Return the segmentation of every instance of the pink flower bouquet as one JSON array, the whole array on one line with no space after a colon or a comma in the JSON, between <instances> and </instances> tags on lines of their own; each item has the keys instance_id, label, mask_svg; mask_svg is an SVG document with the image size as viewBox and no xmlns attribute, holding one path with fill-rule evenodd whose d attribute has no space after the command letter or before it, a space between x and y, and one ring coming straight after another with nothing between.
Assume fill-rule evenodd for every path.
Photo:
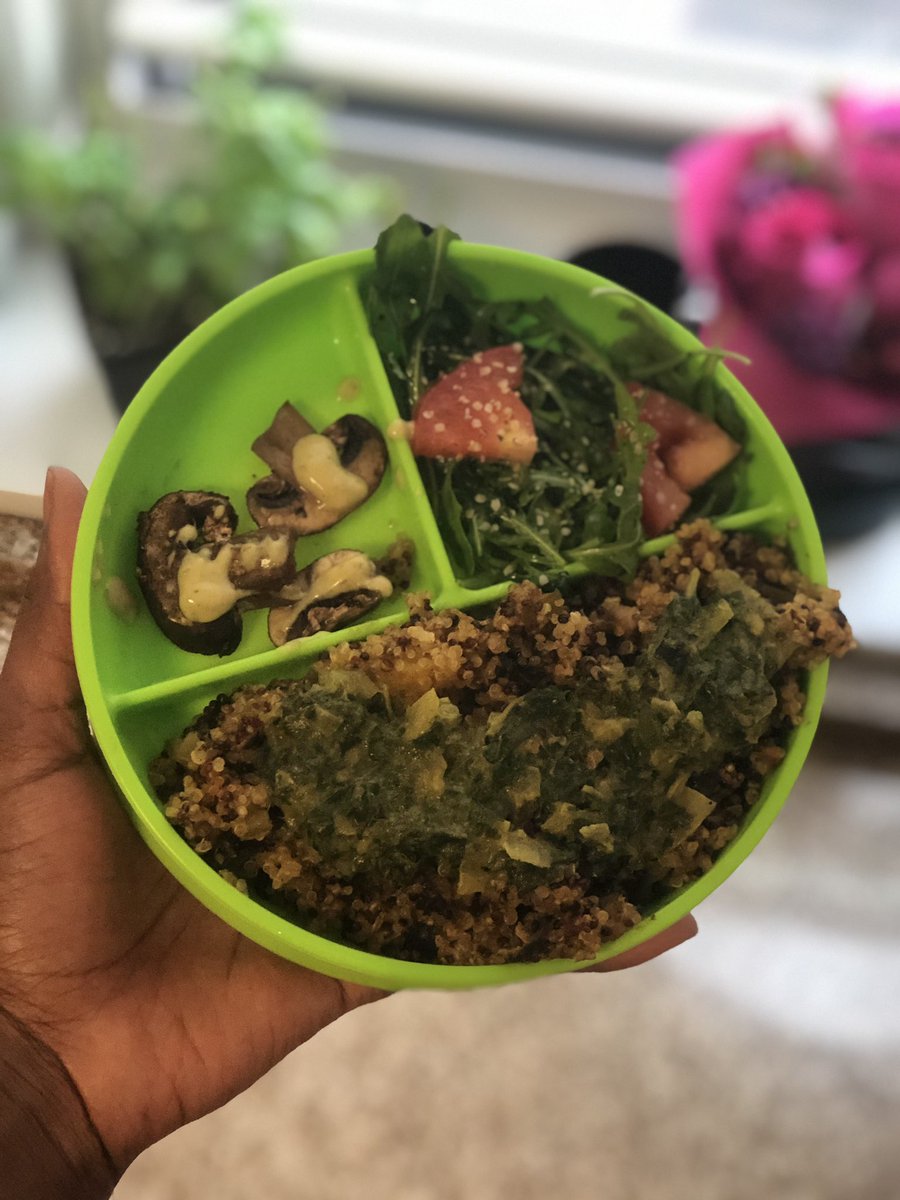
<instances>
[{"instance_id":1,"label":"pink flower bouquet","mask_svg":"<svg viewBox=\"0 0 900 1200\"><path fill-rule=\"evenodd\" d=\"M710 136L688 146L678 153L680 251L687 271L693 279L714 285L719 299L719 313L702 332L705 341L745 354L752 362L734 367L789 444L798 444L874 435L900 424L900 102L875 102L843 95L830 103L831 134L823 145L810 146L785 123L759 130Z\"/></svg>"}]
</instances>

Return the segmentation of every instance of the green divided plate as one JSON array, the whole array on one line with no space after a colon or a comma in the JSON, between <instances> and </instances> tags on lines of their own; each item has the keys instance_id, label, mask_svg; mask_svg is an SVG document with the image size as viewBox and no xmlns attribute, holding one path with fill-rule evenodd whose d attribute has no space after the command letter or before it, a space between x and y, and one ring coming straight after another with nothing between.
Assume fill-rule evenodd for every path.
<instances>
[{"instance_id":1,"label":"green divided plate","mask_svg":"<svg viewBox=\"0 0 900 1200\"><path fill-rule=\"evenodd\" d=\"M194 489L226 493L238 511L240 531L254 528L243 502L250 483L268 472L249 447L287 399L319 429L349 412L362 414L384 430L398 413L359 299L358 283L374 263L371 250L316 261L276 277L225 307L187 338L156 371L126 412L97 473L86 504L75 557L72 616L77 669L94 735L140 833L155 854L192 894L234 928L281 956L332 976L391 989L410 987L465 988L513 981L581 968L587 964L562 960L495 966L444 966L410 963L353 949L316 936L233 888L196 854L165 819L148 777L148 762L215 696L247 683L301 675L326 646L383 629L406 614L402 597L396 595L351 629L307 637L273 650L266 633L266 612L245 614L242 644L228 659L215 660L181 651L163 636L146 610L135 583L136 516L168 491ZM299 541L300 566L333 549L352 548L377 556L401 533L412 538L417 548L412 590L429 590L437 607L469 607L504 595L508 583L472 591L457 584L410 450L404 441L387 439L390 465L375 496L333 528ZM718 377L731 394L747 426L748 466L740 508L716 522L722 527L787 534L800 567L817 582L825 583L824 556L811 508L784 447L757 405L723 366ZM491 298L551 298L599 342L617 335L624 299L614 294L591 295L604 281L583 270L525 253L456 242L449 255ZM793 733L787 754L738 834L707 874L678 893L597 956L600 961L641 943L687 914L745 859L779 812L808 752L824 698L827 664L810 673L804 721ZM700 345L690 334L660 314L674 348L695 349ZM663 537L645 546L648 553L671 541ZM123 604L123 585L131 592L134 605Z\"/></svg>"}]
</instances>

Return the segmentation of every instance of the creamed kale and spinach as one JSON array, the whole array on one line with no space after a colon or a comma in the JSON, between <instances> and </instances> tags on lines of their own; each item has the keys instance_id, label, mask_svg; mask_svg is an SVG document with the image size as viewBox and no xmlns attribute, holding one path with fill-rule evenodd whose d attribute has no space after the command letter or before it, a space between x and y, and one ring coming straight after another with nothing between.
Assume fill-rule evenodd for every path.
<instances>
[{"instance_id":1,"label":"creamed kale and spinach","mask_svg":"<svg viewBox=\"0 0 900 1200\"><path fill-rule=\"evenodd\" d=\"M446 261L447 230L428 233L405 217L379 240L376 270L363 292L369 317L455 570L470 585L516 579L501 603L477 611L433 610L427 595L408 595L409 620L366 639L332 646L301 679L245 686L212 702L154 763L151 771L166 813L190 845L235 886L275 905L315 933L374 952L415 961L460 964L589 958L673 891L703 874L742 826L803 712L805 671L853 644L835 592L813 584L796 571L785 543L716 529L702 514L723 511L741 482L740 424L711 372L715 355L677 353L640 303L623 302L620 337L597 347L549 301L494 303L476 295ZM673 545L653 557L639 557L640 541L680 520Z\"/></svg>"}]
</instances>

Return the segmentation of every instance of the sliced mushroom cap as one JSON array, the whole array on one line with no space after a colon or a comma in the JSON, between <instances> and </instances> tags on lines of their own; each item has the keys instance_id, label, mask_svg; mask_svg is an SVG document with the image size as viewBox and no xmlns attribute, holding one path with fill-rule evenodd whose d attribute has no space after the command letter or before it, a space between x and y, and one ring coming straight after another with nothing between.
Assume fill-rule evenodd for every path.
<instances>
[{"instance_id":1,"label":"sliced mushroom cap","mask_svg":"<svg viewBox=\"0 0 900 1200\"><path fill-rule=\"evenodd\" d=\"M318 435L291 405L285 404L279 410L270 428L253 443L253 450L272 468L273 474L258 481L248 490L247 503L251 516L261 526L280 526L293 529L300 535L318 532L332 526L365 501L380 484L386 465L386 449L383 437L375 426L358 415L345 416Z\"/></svg>"},{"instance_id":2,"label":"sliced mushroom cap","mask_svg":"<svg viewBox=\"0 0 900 1200\"><path fill-rule=\"evenodd\" d=\"M380 431L370 422L354 413L343 417L322 431L337 447L341 465L347 470L358 476L367 486L369 496L373 493L380 483L385 471L387 458L385 443Z\"/></svg>"},{"instance_id":3,"label":"sliced mushroom cap","mask_svg":"<svg viewBox=\"0 0 900 1200\"><path fill-rule=\"evenodd\" d=\"M221 494L191 491L169 493L160 498L148 512L140 512L138 518L138 581L151 614L161 630L171 641L184 650L205 654L228 654L238 646L241 634L241 622L237 613L228 613L216 621L199 625L183 615L179 604L178 570L185 553L204 544L211 546L228 540L237 525L237 516L227 497Z\"/></svg>"},{"instance_id":4,"label":"sliced mushroom cap","mask_svg":"<svg viewBox=\"0 0 900 1200\"><path fill-rule=\"evenodd\" d=\"M287 528L301 536L315 531L307 514L307 499L296 485L273 474L262 478L248 490L246 501L250 516L260 527Z\"/></svg>"},{"instance_id":5,"label":"sliced mushroom cap","mask_svg":"<svg viewBox=\"0 0 900 1200\"><path fill-rule=\"evenodd\" d=\"M138 580L152 616L163 633L180 648L196 653L226 655L232 653L240 642L242 626L239 604L250 606L255 593L276 591L295 576L294 535L288 530L261 530L232 539L238 516L225 495L200 492L176 492L162 497L149 512L138 514Z\"/></svg>"},{"instance_id":6,"label":"sliced mushroom cap","mask_svg":"<svg viewBox=\"0 0 900 1200\"><path fill-rule=\"evenodd\" d=\"M296 580L281 590L269 615L269 635L276 647L297 638L325 630L339 629L370 610L393 592L392 583L383 575L379 574L375 563L361 551L341 550L321 557L298 573Z\"/></svg>"}]
</instances>

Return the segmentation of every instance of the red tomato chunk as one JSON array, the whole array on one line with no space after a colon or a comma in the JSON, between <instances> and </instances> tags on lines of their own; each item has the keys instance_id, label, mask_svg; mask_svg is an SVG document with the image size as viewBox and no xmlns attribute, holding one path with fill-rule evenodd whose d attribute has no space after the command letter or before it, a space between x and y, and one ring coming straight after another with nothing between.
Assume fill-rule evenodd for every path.
<instances>
[{"instance_id":1,"label":"red tomato chunk","mask_svg":"<svg viewBox=\"0 0 900 1200\"><path fill-rule=\"evenodd\" d=\"M456 459L470 457L482 460L503 460L518 463L529 463L537 450L537 440L531 415L518 393L523 377L523 351L520 343L480 351L444 376L421 397L413 413L412 450L418 456Z\"/></svg>"},{"instance_id":2,"label":"red tomato chunk","mask_svg":"<svg viewBox=\"0 0 900 1200\"><path fill-rule=\"evenodd\" d=\"M741 447L713 421L663 393L636 383L628 383L627 388L640 405L640 418L655 429L657 436L650 446L641 482L644 530L650 537L657 536L674 526L690 504L690 493L705 483L732 461Z\"/></svg>"}]
</instances>

